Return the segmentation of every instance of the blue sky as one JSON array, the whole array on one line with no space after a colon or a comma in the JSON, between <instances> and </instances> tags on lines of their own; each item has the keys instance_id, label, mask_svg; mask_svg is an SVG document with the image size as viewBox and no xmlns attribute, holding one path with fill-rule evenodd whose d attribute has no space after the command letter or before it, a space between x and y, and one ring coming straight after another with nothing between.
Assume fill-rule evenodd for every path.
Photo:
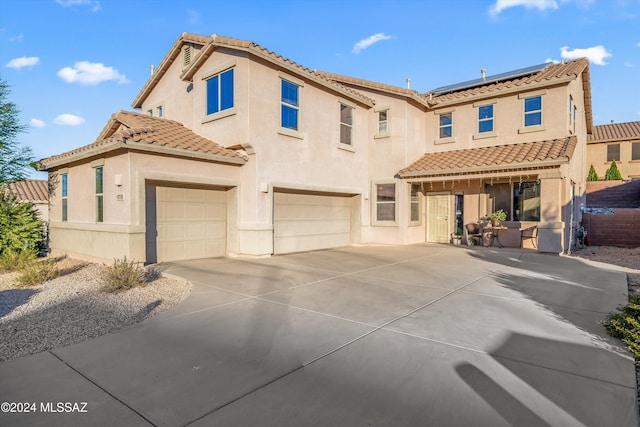
<instances>
[{"instance_id":1,"label":"blue sky","mask_svg":"<svg viewBox=\"0 0 640 427\"><path fill-rule=\"evenodd\" d=\"M389 1L369 0L225 1L111 0L5 0L0 3L0 76L12 86L11 100L20 106L22 122L29 125L29 132L20 136L21 143L31 146L37 158L47 157L93 142L111 115L118 110L132 110L131 103L150 75L150 64L157 65L182 31L207 35L218 34L253 41L307 67L404 87L410 77L412 88L422 92L442 86L478 78L483 67L490 75L547 62L586 56L590 58L594 122L598 124L640 120L640 0L507 0Z\"/></svg>"}]
</instances>

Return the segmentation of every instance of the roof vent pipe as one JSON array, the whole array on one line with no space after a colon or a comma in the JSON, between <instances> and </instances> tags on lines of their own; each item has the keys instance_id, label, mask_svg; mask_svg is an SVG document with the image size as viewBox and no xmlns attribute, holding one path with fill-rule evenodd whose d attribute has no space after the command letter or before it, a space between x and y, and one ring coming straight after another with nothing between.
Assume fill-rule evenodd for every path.
<instances>
[{"instance_id":1,"label":"roof vent pipe","mask_svg":"<svg viewBox=\"0 0 640 427\"><path fill-rule=\"evenodd\" d=\"M484 68L482 69L481 70L482 80L485 81L486 79L486 69Z\"/></svg>"},{"instance_id":2,"label":"roof vent pipe","mask_svg":"<svg viewBox=\"0 0 640 427\"><path fill-rule=\"evenodd\" d=\"M407 78L406 81L406 85L407 89L410 89L411 78Z\"/></svg>"},{"instance_id":3,"label":"roof vent pipe","mask_svg":"<svg viewBox=\"0 0 640 427\"><path fill-rule=\"evenodd\" d=\"M150 74L153 75L154 73L155 68L153 64L151 65L150 66Z\"/></svg>"}]
</instances>

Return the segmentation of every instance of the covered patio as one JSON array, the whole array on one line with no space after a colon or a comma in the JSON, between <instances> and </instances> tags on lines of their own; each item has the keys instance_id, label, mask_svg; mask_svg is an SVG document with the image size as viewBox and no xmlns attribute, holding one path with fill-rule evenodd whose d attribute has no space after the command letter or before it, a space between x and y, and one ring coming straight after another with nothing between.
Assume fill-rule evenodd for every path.
<instances>
[{"instance_id":1,"label":"covered patio","mask_svg":"<svg viewBox=\"0 0 640 427\"><path fill-rule=\"evenodd\" d=\"M464 236L467 224L479 225L482 243L496 243L500 246L533 248L543 252L559 253L564 251L567 243L572 239L571 232L579 222L580 202L584 189L576 175L571 159L577 143L576 136L561 139L432 153L428 153L398 173L399 177L410 183L412 196L423 194L426 200L427 241L446 243L454 236ZM501 209L507 214L499 229L491 226L491 214Z\"/></svg>"}]
</instances>

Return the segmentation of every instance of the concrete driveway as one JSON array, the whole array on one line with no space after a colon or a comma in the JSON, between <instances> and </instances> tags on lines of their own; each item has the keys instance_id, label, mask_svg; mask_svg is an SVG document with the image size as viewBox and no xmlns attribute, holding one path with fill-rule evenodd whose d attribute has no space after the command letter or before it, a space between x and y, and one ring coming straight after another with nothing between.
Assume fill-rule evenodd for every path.
<instances>
[{"instance_id":1,"label":"concrete driveway","mask_svg":"<svg viewBox=\"0 0 640 427\"><path fill-rule=\"evenodd\" d=\"M163 265L166 272L189 279L194 285L193 293L182 304L139 325L83 343L0 364L0 401L36 403L39 411L43 402L87 402L86 413L0 414L0 425L38 425L353 426L581 426L637 426L636 389L633 360L617 341L608 337L601 323L607 313L626 301L625 272L601 264L510 249L462 248L445 245L420 245L416 246L347 248L257 259L209 259Z\"/></svg>"}]
</instances>

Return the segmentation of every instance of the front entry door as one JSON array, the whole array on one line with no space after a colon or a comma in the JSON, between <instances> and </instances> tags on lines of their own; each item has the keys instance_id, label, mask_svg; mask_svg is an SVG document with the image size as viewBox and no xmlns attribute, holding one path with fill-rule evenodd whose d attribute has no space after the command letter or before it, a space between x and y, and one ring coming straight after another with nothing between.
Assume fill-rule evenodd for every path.
<instances>
[{"instance_id":1,"label":"front entry door","mask_svg":"<svg viewBox=\"0 0 640 427\"><path fill-rule=\"evenodd\" d=\"M450 194L427 194L427 242L448 243L450 238L449 233L450 227L449 223L450 205Z\"/></svg>"}]
</instances>

